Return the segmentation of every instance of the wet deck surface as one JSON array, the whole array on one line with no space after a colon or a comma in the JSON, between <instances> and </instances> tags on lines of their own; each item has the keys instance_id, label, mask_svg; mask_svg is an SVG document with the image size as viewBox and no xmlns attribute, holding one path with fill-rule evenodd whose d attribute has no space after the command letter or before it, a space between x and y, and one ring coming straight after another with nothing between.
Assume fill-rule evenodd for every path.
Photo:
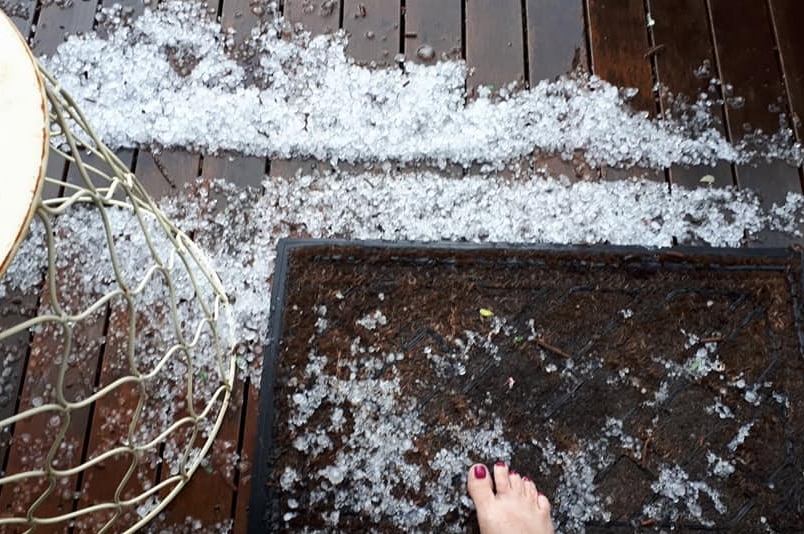
<instances>
[{"instance_id":1,"label":"wet deck surface","mask_svg":"<svg viewBox=\"0 0 804 534\"><path fill-rule=\"evenodd\" d=\"M639 88L633 106L654 116L671 105L673 94L695 95L710 88L710 77L719 77L745 99L744 105L720 108L725 136L736 141L744 135L744 123L773 132L778 126L780 109L799 140L804 132L799 117L804 117L804 34L798 30L798 21L804 20L804 4L796 0L509 0L342 0L323 10L319 0L286 0L282 8L286 17L318 34L344 28L353 36L347 52L360 61L386 66L399 52L412 61L425 62L420 51L425 45L433 48L435 59L463 57L472 69L467 88L469 94L482 85L500 87L514 80L531 85L580 67L618 85ZM141 149L121 153L156 198L173 193L200 175L258 187L263 175L284 175L310 162L269 160L236 156L204 157L177 149L156 154ZM222 521L232 520L234 532L245 533L251 480L247 472L213 472L200 472L156 524L172 532L214 531ZM96 27L95 10L115 3L110 1L34 2L23 0L5 0L0 5L9 12L38 55L51 54L68 34L90 31ZM714 174L715 186L734 185L756 189L765 204L781 201L789 191L801 192L802 170L776 162L753 167L721 165L713 170L674 168L644 173L650 178L697 188L703 174ZM258 391L250 384L237 384L236 401L219 441L232 444L246 461L252 457L256 434ZM246 32L258 19L250 0L222 0L209 4L225 25ZM12 371L20 379L19 393L41 388L42 375L23 372L35 349L35 341L21 336L8 349L19 354L20 367ZM1 326L36 313L39 297L19 295L2 303ZM93 444L101 430L90 416L75 428L81 439ZM628 173L605 168L590 170L606 179L615 179ZM48 169L49 174L69 180L75 171L65 167ZM10 449L0 459L8 470L20 452ZM126 0L133 17L144 8L140 0ZM765 244L789 244L785 237L768 236ZM546 161L547 165L567 172L563 161ZM0 408L0 420L14 407L12 403ZM695 70L707 64L707 76L695 76ZM0 492L0 505L9 498Z\"/></svg>"}]
</instances>

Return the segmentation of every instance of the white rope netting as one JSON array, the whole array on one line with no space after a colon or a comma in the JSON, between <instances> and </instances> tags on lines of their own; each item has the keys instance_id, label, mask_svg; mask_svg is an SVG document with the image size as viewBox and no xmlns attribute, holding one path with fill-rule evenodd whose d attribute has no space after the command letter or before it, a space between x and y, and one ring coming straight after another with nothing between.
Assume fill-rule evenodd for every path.
<instances>
[{"instance_id":1,"label":"white rope netting","mask_svg":"<svg viewBox=\"0 0 804 534\"><path fill-rule=\"evenodd\" d=\"M51 145L45 191L27 235L0 285L0 446L0 531L33 531L40 525L62 523L92 532L133 532L152 519L184 487L202 462L224 420L234 381L233 329L225 290L207 259L190 238L168 220L124 163L97 138L76 106L49 73L41 69L49 104ZM65 163L70 171L62 181Z\"/></svg>"}]
</instances>

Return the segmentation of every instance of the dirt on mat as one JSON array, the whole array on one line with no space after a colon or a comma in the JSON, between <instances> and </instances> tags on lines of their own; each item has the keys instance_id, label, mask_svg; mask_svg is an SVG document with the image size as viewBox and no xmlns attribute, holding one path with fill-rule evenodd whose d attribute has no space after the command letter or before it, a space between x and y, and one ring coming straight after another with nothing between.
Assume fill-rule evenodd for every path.
<instances>
[{"instance_id":1,"label":"dirt on mat","mask_svg":"<svg viewBox=\"0 0 804 534\"><path fill-rule=\"evenodd\" d=\"M465 496L465 477L470 463L503 461L532 478L554 504L554 519L561 532L616 532L726 529L733 532L796 532L804 521L804 416L804 368L800 343L801 269L797 253L684 255L677 252L575 250L388 248L322 245L286 248L288 267L284 288L281 332L272 333L279 345L273 396L275 420L266 517L274 532L474 532L473 508Z\"/></svg>"}]
</instances>

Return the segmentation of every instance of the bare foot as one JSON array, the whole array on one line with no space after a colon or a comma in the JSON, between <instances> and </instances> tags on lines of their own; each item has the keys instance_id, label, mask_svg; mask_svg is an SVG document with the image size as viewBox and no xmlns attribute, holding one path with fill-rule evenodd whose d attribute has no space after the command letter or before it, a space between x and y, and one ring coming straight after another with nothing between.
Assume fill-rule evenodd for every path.
<instances>
[{"instance_id":1,"label":"bare foot","mask_svg":"<svg viewBox=\"0 0 804 534\"><path fill-rule=\"evenodd\" d=\"M469 494L475 504L481 534L553 534L554 530L550 515L550 504L547 498L537 490L535 484L526 477L522 477L500 461L494 467L494 480L496 484L496 494L488 468L481 464L475 464L470 468L467 485Z\"/></svg>"}]
</instances>

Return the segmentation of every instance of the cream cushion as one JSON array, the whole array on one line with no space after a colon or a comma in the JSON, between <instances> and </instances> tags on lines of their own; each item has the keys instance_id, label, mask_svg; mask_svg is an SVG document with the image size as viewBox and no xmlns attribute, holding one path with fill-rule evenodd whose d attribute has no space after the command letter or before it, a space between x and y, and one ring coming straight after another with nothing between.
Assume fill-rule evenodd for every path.
<instances>
[{"instance_id":1,"label":"cream cushion","mask_svg":"<svg viewBox=\"0 0 804 534\"><path fill-rule=\"evenodd\" d=\"M10 19L0 11L0 275L4 273L25 233L35 210L41 191L48 144L47 117L47 106L43 88L34 59L26 43Z\"/></svg>"}]
</instances>

